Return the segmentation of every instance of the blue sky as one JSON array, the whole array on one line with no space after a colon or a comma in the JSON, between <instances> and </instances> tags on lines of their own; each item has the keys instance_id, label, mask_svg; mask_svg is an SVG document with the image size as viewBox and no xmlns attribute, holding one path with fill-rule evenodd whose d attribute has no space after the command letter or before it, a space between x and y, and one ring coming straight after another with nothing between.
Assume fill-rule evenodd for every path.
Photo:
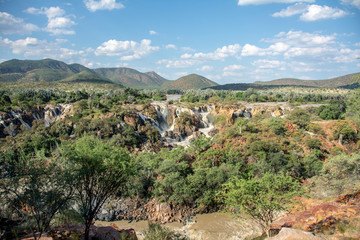
<instances>
[{"instance_id":1,"label":"blue sky","mask_svg":"<svg viewBox=\"0 0 360 240\"><path fill-rule=\"evenodd\" d=\"M360 0L189 0L15 0L0 0L0 62L12 59L36 59L51 58L70 63L79 63L91 68L108 67L130 67L142 72L155 71L167 79L174 80L189 73L197 73L221 84L228 83L264 81L287 77L307 79L324 79L360 71Z\"/></svg>"}]
</instances>

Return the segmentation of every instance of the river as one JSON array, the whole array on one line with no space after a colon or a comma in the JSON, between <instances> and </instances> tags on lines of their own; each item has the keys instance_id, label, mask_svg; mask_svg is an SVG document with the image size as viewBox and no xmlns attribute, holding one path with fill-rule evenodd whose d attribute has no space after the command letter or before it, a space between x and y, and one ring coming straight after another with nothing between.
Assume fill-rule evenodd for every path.
<instances>
[{"instance_id":1,"label":"river","mask_svg":"<svg viewBox=\"0 0 360 240\"><path fill-rule=\"evenodd\" d=\"M233 215L225 213L212 213L208 214L200 214L193 217L189 223L185 225L181 223L167 223L162 225L184 235L187 235L192 240L236 240L251 239L261 235L261 230L258 224L251 220L246 218L237 218ZM122 229L127 229L131 228L135 229L138 239L143 240L144 236L143 232L147 229L148 223L147 221L129 222L125 219L120 221L108 222L97 221L94 225L101 226L109 226L112 222Z\"/></svg>"}]
</instances>

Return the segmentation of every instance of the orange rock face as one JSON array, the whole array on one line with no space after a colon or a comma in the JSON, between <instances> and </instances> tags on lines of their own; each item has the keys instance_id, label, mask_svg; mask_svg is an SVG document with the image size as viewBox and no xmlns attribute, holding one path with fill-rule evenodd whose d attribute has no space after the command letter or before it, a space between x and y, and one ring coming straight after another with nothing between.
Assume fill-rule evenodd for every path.
<instances>
[{"instance_id":1,"label":"orange rock face","mask_svg":"<svg viewBox=\"0 0 360 240\"><path fill-rule=\"evenodd\" d=\"M301 201L306 210L304 210L294 213L288 215L283 217L277 221L273 223L272 228L277 229L284 227L291 227L307 231L311 231L318 232L322 230L327 229L332 226L340 220L345 221L351 222L352 219L358 217L360 212L360 191L355 193L342 196L335 200L330 202L313 204L310 200L305 201Z\"/></svg>"}]
</instances>

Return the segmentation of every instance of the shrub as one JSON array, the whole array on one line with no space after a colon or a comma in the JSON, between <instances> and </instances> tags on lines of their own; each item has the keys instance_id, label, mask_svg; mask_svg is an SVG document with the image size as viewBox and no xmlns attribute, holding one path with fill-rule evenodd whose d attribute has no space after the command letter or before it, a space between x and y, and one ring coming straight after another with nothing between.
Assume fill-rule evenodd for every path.
<instances>
[{"instance_id":1,"label":"shrub","mask_svg":"<svg viewBox=\"0 0 360 240\"><path fill-rule=\"evenodd\" d=\"M148 228L144 233L144 240L185 240L188 238L185 236L183 236L172 231L158 224L153 224L155 223L148 222Z\"/></svg>"},{"instance_id":2,"label":"shrub","mask_svg":"<svg viewBox=\"0 0 360 240\"><path fill-rule=\"evenodd\" d=\"M291 112L288 117L291 122L295 124L300 128L305 129L307 129L310 122L310 114L305 111L306 110L299 108L297 108Z\"/></svg>"}]
</instances>

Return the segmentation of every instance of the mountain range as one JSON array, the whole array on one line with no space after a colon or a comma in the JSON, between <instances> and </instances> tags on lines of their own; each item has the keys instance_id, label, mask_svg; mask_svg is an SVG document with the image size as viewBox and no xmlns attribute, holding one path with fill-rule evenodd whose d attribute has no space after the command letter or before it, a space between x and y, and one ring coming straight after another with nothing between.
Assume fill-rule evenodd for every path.
<instances>
[{"instance_id":1,"label":"mountain range","mask_svg":"<svg viewBox=\"0 0 360 240\"><path fill-rule=\"evenodd\" d=\"M147 72L143 73L134 69L122 67L116 68L103 68L91 69L79 64L67 64L61 61L51 59L35 60L20 60L14 59L0 63L0 82L23 83L39 82L54 83L81 83L114 84L118 86L122 86L136 88L165 89L163 90L173 89L177 90L198 89L210 88L219 89L245 90L251 87L257 89L261 89L269 87L290 86L317 87L336 88L340 87L345 88L355 88L360 87L360 73L356 73L325 80L306 80L287 78L264 82L230 84L220 85L202 76L195 74L184 76L174 81L167 80L155 72Z\"/></svg>"},{"instance_id":2,"label":"mountain range","mask_svg":"<svg viewBox=\"0 0 360 240\"><path fill-rule=\"evenodd\" d=\"M115 84L127 87L138 88L175 89L196 89L209 87L217 85L217 84L204 77L194 74L186 76L174 81L170 81L164 78L155 72L147 72L143 73L134 69L122 67L118 68L103 68L91 69L79 64L67 64L63 62L51 59L35 60L20 60L14 59L0 63L0 82L6 82L27 83L32 82L79 83L79 82Z\"/></svg>"}]
</instances>

